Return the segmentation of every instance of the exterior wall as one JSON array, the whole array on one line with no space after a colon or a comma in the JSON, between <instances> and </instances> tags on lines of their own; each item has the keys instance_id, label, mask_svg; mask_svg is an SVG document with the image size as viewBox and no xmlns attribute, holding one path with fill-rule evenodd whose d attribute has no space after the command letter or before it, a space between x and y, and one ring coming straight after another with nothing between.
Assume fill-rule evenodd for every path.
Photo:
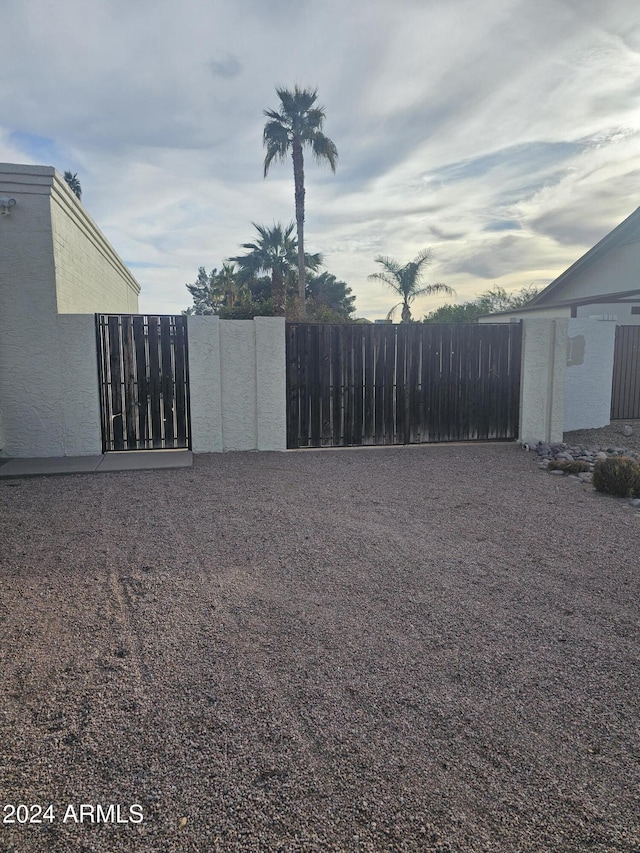
<instances>
[{"instance_id":1,"label":"exterior wall","mask_svg":"<svg viewBox=\"0 0 640 853\"><path fill-rule=\"evenodd\" d=\"M551 320L536 319L524 321L523 331L522 368L519 441L534 443L540 441L559 443L563 441L564 421L564 395L568 326L568 320Z\"/></svg>"},{"instance_id":2,"label":"exterior wall","mask_svg":"<svg viewBox=\"0 0 640 853\"><path fill-rule=\"evenodd\" d=\"M59 367L60 398L62 410L63 442L64 453L55 455L75 456L96 455L102 453L102 444L95 321L94 315L59 315L57 319L59 351L60 358Z\"/></svg>"},{"instance_id":3,"label":"exterior wall","mask_svg":"<svg viewBox=\"0 0 640 853\"><path fill-rule=\"evenodd\" d=\"M602 319L611 320L618 325L640 325L640 314L631 314L631 304L611 303L600 303L583 306L579 306L577 310L577 319L584 319L595 318ZM640 294L636 305L640 307ZM638 286L640 286L640 274L638 280Z\"/></svg>"},{"instance_id":4,"label":"exterior wall","mask_svg":"<svg viewBox=\"0 0 640 853\"><path fill-rule=\"evenodd\" d=\"M52 167L0 164L0 196L17 200L8 215L0 215L0 454L24 457L98 454L101 450L100 429L95 436L97 372L93 311L125 313L137 311L138 285L63 180ZM71 315L66 325L61 315L87 313L82 321Z\"/></svg>"},{"instance_id":5,"label":"exterior wall","mask_svg":"<svg viewBox=\"0 0 640 853\"><path fill-rule=\"evenodd\" d=\"M29 345L14 337L10 346L3 347L10 360L10 370L3 372L8 361L1 360L2 402L4 421L4 439L3 454L12 457L80 456L101 454L101 434L94 317L90 315L75 315L58 316L52 313L47 324L38 323L39 337L32 337L34 326L27 331Z\"/></svg>"},{"instance_id":6,"label":"exterior wall","mask_svg":"<svg viewBox=\"0 0 640 853\"><path fill-rule=\"evenodd\" d=\"M0 215L0 447L4 455L22 455L21 450L31 450L40 444L49 445L51 441L59 450L61 437L53 438L46 412L58 403L48 395L47 386L51 365L58 360L57 346L55 277L50 210L46 177L32 175L32 182L23 186L7 179L4 168L0 166L0 196L14 197L17 203L8 215ZM28 451L25 455L39 455Z\"/></svg>"},{"instance_id":7,"label":"exterior wall","mask_svg":"<svg viewBox=\"0 0 640 853\"><path fill-rule=\"evenodd\" d=\"M525 331L533 323L544 323L543 315L559 317L562 311L565 316L557 322L568 324L568 334L565 378L563 428L564 432L581 429L595 429L610 424L615 331L617 325L640 325L640 315L631 315L631 306L617 303L585 306L578 308L578 318L565 319L569 309L541 309L520 314L481 317L480 322L510 322L520 318L524 319ZM536 357L529 354L523 366L523 386L528 394L541 399L543 381L541 373L537 379L529 375L531 370L541 371L542 367ZM523 421L521 416L521 431L528 436L522 440L543 440L536 436L536 430L542 430L545 413L541 410L535 418L535 405L530 420ZM547 433L555 438L549 440L562 442L558 432L555 428Z\"/></svg>"},{"instance_id":8,"label":"exterior wall","mask_svg":"<svg viewBox=\"0 0 640 853\"><path fill-rule=\"evenodd\" d=\"M258 318L252 321L221 321L216 317L188 317L192 439L193 452L217 452L237 450L286 450L285 326L283 318ZM57 315L51 311L49 322L40 328L41 336L28 348L15 337L10 380L4 383L5 438L4 455L21 458L34 457L99 455L102 451L95 323L93 315Z\"/></svg>"},{"instance_id":9,"label":"exterior wall","mask_svg":"<svg viewBox=\"0 0 640 853\"><path fill-rule=\"evenodd\" d=\"M610 423L613 366L616 323L577 318L569 320L565 382L564 431L605 427Z\"/></svg>"},{"instance_id":10,"label":"exterior wall","mask_svg":"<svg viewBox=\"0 0 640 853\"><path fill-rule=\"evenodd\" d=\"M56 274L57 307L59 313L137 313L140 287L124 264L59 174L55 172L51 191L51 212L54 258Z\"/></svg>"},{"instance_id":11,"label":"exterior wall","mask_svg":"<svg viewBox=\"0 0 640 853\"><path fill-rule=\"evenodd\" d=\"M253 450L286 451L286 392L285 325L283 318L257 318L245 321L221 320L217 317L189 317L188 322L192 441L193 452L211 452Z\"/></svg>"},{"instance_id":12,"label":"exterior wall","mask_svg":"<svg viewBox=\"0 0 640 853\"><path fill-rule=\"evenodd\" d=\"M41 297L54 298L58 313L137 313L140 287L63 179L52 167L0 164L0 196L14 197L17 203L9 215L1 217L3 258L8 258L7 274L1 271L3 287L24 287L26 282L37 289Z\"/></svg>"}]
</instances>

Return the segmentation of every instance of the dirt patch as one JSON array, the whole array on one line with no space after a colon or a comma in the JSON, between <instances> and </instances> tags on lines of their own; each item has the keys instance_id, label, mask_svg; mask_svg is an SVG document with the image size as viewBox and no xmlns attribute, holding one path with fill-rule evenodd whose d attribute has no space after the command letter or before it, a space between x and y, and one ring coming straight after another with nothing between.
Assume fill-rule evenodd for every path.
<instances>
[{"instance_id":1,"label":"dirt patch","mask_svg":"<svg viewBox=\"0 0 640 853\"><path fill-rule=\"evenodd\" d=\"M640 515L568 478L553 478L538 469L534 456L510 444L196 457L194 468L0 482L0 779L5 804L53 804L53 822L0 825L0 850L19 853L228 851L637 851L640 847L638 743L638 546ZM62 820L69 806L93 805L93 821Z\"/></svg>"}]
</instances>

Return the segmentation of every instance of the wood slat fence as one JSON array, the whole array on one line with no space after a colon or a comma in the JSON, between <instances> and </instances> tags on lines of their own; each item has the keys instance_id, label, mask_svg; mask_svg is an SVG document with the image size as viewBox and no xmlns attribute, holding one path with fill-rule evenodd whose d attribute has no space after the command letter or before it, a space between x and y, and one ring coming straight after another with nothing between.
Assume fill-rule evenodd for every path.
<instances>
[{"instance_id":1,"label":"wood slat fence","mask_svg":"<svg viewBox=\"0 0 640 853\"><path fill-rule=\"evenodd\" d=\"M628 325L616 327L612 389L611 419L640 419L640 326L632 326Z\"/></svg>"},{"instance_id":2,"label":"wood slat fence","mask_svg":"<svg viewBox=\"0 0 640 853\"><path fill-rule=\"evenodd\" d=\"M103 451L190 448L190 433L187 327L185 316L110 315L98 314L96 321L103 446Z\"/></svg>"},{"instance_id":3,"label":"wood slat fence","mask_svg":"<svg viewBox=\"0 0 640 853\"><path fill-rule=\"evenodd\" d=\"M287 323L287 443L289 448L397 444L469 440L516 439L518 434L522 323L483 325L479 324L333 325Z\"/></svg>"}]
</instances>

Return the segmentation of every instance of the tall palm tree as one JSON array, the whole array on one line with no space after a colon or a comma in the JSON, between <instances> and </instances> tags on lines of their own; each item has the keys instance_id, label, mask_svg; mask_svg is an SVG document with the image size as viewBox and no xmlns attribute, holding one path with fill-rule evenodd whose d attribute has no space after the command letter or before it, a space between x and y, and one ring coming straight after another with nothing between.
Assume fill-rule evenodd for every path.
<instances>
[{"instance_id":1,"label":"tall palm tree","mask_svg":"<svg viewBox=\"0 0 640 853\"><path fill-rule=\"evenodd\" d=\"M335 144L322 131L325 115L324 108L315 105L317 100L317 90L303 89L296 85L293 92L282 88L275 88L280 100L280 112L269 110L263 111L268 120L263 131L263 143L267 150L264 163L264 178L272 162L276 158L284 161L290 150L293 161L298 258L298 295L300 316L304 318L305 292L304 215L305 203L303 147L310 147L316 161L328 163L334 173L338 154Z\"/></svg>"},{"instance_id":2,"label":"tall palm tree","mask_svg":"<svg viewBox=\"0 0 640 853\"><path fill-rule=\"evenodd\" d=\"M403 299L388 312L387 319L392 319L395 309L402 305L402 322L411 322L411 314L410 305L418 296L436 293L444 293L451 296L455 295L455 291L448 286L441 283L420 286L420 281L425 268L431 260L430 250L426 249L420 252L412 261L402 266L395 259L385 256L377 256L374 261L383 267L384 272L377 272L367 276L371 280L381 280Z\"/></svg>"},{"instance_id":3,"label":"tall palm tree","mask_svg":"<svg viewBox=\"0 0 640 853\"><path fill-rule=\"evenodd\" d=\"M247 254L230 258L228 260L238 264L240 282L246 281L255 276L266 273L271 275L271 291L274 315L284 317L286 308L286 278L294 270L298 253L297 241L292 235L295 224L292 222L284 228L280 223L276 223L270 228L253 223L258 233L258 237L255 242L242 244L242 248L249 250ZM322 263L321 254L307 255L303 259L303 269L305 264L311 269L317 269Z\"/></svg>"},{"instance_id":4,"label":"tall palm tree","mask_svg":"<svg viewBox=\"0 0 640 853\"><path fill-rule=\"evenodd\" d=\"M76 173L72 173L69 171L64 171L64 178L70 188L79 200L81 200L82 190L80 181Z\"/></svg>"}]
</instances>

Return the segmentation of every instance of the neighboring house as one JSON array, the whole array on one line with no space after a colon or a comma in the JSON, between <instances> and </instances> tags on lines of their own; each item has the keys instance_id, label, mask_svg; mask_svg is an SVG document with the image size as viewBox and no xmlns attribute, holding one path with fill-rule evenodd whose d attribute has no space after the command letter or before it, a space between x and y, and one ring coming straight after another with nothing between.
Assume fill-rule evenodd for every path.
<instances>
[{"instance_id":1,"label":"neighboring house","mask_svg":"<svg viewBox=\"0 0 640 853\"><path fill-rule=\"evenodd\" d=\"M80 390L85 380L96 384L94 363L83 354L88 346L95 351L94 313L137 313L140 287L59 173L53 167L7 164L0 164L0 452L10 456L31 455L72 455L86 450L82 436L75 433L68 412L77 404L90 409ZM63 373L73 369L75 380L63 382ZM78 338L78 319L85 338L84 345Z\"/></svg>"},{"instance_id":2,"label":"neighboring house","mask_svg":"<svg viewBox=\"0 0 640 853\"><path fill-rule=\"evenodd\" d=\"M590 318L613 321L618 325L640 325L640 207L529 302L527 306L514 311L507 311L483 316L479 322L502 322L519 319L546 318Z\"/></svg>"},{"instance_id":3,"label":"neighboring house","mask_svg":"<svg viewBox=\"0 0 640 853\"><path fill-rule=\"evenodd\" d=\"M566 340L566 360L564 402L564 431L598 428L617 418L640 418L640 207L522 308L482 316L478 322L487 323L542 319L555 321L555 341Z\"/></svg>"}]
</instances>

